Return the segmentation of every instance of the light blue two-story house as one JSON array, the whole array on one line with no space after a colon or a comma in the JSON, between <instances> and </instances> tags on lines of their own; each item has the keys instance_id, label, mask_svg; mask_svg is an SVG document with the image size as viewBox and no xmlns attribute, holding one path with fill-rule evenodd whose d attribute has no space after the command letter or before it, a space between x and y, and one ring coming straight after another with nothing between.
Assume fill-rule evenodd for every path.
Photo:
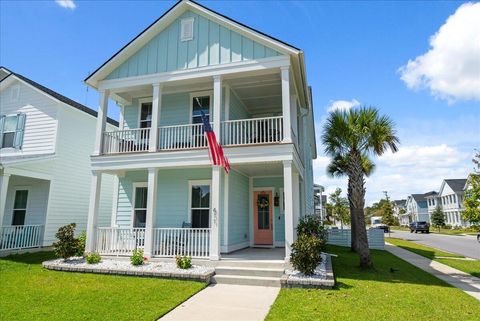
<instances>
[{"instance_id":1,"label":"light blue two-story house","mask_svg":"<svg viewBox=\"0 0 480 321\"><path fill-rule=\"evenodd\" d=\"M182 255L219 261L223 254L250 247L283 248L282 259L289 256L292 243L296 237L296 226L301 216L314 213L312 159L316 158L315 136L311 90L308 85L303 51L293 46L244 25L192 1L180 1L93 72L85 81L100 93L94 152L91 158L92 175L87 236L87 251L96 251L103 255L129 255L135 248L142 248L147 257L170 257ZM211 165L200 113L206 114L231 166L228 174L220 167ZM97 218L104 174L113 174L116 180L111 223L103 226ZM108 100L114 100L120 107L119 130L110 130L105 128Z\"/></svg>"}]
</instances>

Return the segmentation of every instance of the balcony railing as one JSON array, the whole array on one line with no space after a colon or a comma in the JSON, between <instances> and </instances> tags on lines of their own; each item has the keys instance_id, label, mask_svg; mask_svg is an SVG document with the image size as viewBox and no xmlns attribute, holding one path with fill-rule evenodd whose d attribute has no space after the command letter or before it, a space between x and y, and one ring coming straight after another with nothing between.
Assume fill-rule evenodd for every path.
<instances>
[{"instance_id":1,"label":"balcony railing","mask_svg":"<svg viewBox=\"0 0 480 321\"><path fill-rule=\"evenodd\" d=\"M163 126L159 128L159 133L160 137L159 144L159 149L162 150L190 149L203 148L207 147L207 142L204 136L203 124L198 124L175 125L171 126Z\"/></svg>"},{"instance_id":2,"label":"balcony railing","mask_svg":"<svg viewBox=\"0 0 480 321\"><path fill-rule=\"evenodd\" d=\"M256 118L248 119L223 121L221 125L222 135L222 145L239 145L262 144L279 142L283 140L283 116L278 116L276 117Z\"/></svg>"},{"instance_id":3,"label":"balcony railing","mask_svg":"<svg viewBox=\"0 0 480 321\"><path fill-rule=\"evenodd\" d=\"M0 251L5 250L17 250L21 249L38 247L42 246L44 227L44 225L21 225L17 226L0 226Z\"/></svg>"},{"instance_id":4,"label":"balcony railing","mask_svg":"<svg viewBox=\"0 0 480 321\"><path fill-rule=\"evenodd\" d=\"M145 238L145 228L130 228L108 227L102 227L97 229L97 244L96 249L99 254L108 255L131 255L134 250L144 248Z\"/></svg>"},{"instance_id":5,"label":"balcony railing","mask_svg":"<svg viewBox=\"0 0 480 321\"><path fill-rule=\"evenodd\" d=\"M148 151L149 147L150 128L138 128L140 129L135 129L112 131L104 132L103 143L103 154L122 153L139 152Z\"/></svg>"},{"instance_id":6,"label":"balcony railing","mask_svg":"<svg viewBox=\"0 0 480 321\"><path fill-rule=\"evenodd\" d=\"M153 249L153 256L164 257L173 257L177 255L188 256L195 258L209 258L210 240L210 228L155 228L153 231L153 238L154 242Z\"/></svg>"}]
</instances>

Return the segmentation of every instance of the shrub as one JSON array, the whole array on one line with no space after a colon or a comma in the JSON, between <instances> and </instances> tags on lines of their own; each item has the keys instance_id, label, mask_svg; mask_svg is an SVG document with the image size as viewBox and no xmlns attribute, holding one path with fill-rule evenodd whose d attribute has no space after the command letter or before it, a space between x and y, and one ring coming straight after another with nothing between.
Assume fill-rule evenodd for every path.
<instances>
[{"instance_id":1,"label":"shrub","mask_svg":"<svg viewBox=\"0 0 480 321\"><path fill-rule=\"evenodd\" d=\"M178 268L183 269L188 269L192 267L192 262L191 257L187 256L176 256L176 264Z\"/></svg>"},{"instance_id":2,"label":"shrub","mask_svg":"<svg viewBox=\"0 0 480 321\"><path fill-rule=\"evenodd\" d=\"M299 235L297 239L292 245L292 250L290 260L294 268L299 271L306 275L311 275L314 273L315 269L321 261L321 252L324 245L321 239L311 234L304 233Z\"/></svg>"},{"instance_id":3,"label":"shrub","mask_svg":"<svg viewBox=\"0 0 480 321\"><path fill-rule=\"evenodd\" d=\"M137 250L134 250L132 255L130 259L132 265L136 266L144 264L144 261L145 259L143 255L143 250L139 249L135 249Z\"/></svg>"},{"instance_id":4,"label":"shrub","mask_svg":"<svg viewBox=\"0 0 480 321\"><path fill-rule=\"evenodd\" d=\"M84 256L86 243L86 232L84 231L82 231L79 235L77 239L78 239L78 244L76 256Z\"/></svg>"},{"instance_id":5,"label":"shrub","mask_svg":"<svg viewBox=\"0 0 480 321\"><path fill-rule=\"evenodd\" d=\"M85 256L87 264L96 264L100 262L101 261L101 257L98 253L94 252L90 253L89 253Z\"/></svg>"},{"instance_id":6,"label":"shrub","mask_svg":"<svg viewBox=\"0 0 480 321\"><path fill-rule=\"evenodd\" d=\"M54 251L57 256L62 258L65 260L77 254L78 248L78 240L74 237L74 233L76 225L74 222L65 226L60 227L58 231L55 235L58 241L53 244L54 248Z\"/></svg>"},{"instance_id":7,"label":"shrub","mask_svg":"<svg viewBox=\"0 0 480 321\"><path fill-rule=\"evenodd\" d=\"M299 222L297 226L297 235L305 234L312 235L322 240L326 240L327 236L326 230L322 224L322 220L319 216L311 215L307 215L309 216L302 217Z\"/></svg>"}]
</instances>

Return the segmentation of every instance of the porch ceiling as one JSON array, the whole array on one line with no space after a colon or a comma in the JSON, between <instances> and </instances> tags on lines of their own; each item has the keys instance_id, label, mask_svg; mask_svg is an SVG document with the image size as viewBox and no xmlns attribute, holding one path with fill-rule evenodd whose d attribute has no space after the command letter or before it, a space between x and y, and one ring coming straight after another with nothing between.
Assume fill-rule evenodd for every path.
<instances>
[{"instance_id":1,"label":"porch ceiling","mask_svg":"<svg viewBox=\"0 0 480 321\"><path fill-rule=\"evenodd\" d=\"M247 176L253 177L254 176L283 176L283 164L280 162L272 162L268 163L248 164L235 165L231 165L233 169L238 171Z\"/></svg>"}]
</instances>

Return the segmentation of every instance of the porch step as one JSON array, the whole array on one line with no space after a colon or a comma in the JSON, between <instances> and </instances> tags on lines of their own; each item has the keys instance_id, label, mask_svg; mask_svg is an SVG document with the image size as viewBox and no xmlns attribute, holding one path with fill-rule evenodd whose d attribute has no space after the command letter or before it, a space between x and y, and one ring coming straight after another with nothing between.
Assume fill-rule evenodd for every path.
<instances>
[{"instance_id":1,"label":"porch step","mask_svg":"<svg viewBox=\"0 0 480 321\"><path fill-rule=\"evenodd\" d=\"M265 277L273 277L273 278L282 276L284 272L284 268L269 268L249 267L227 266L222 266L220 267L216 267L215 270L216 274L222 276L226 275L237 276L244 276Z\"/></svg>"},{"instance_id":2,"label":"porch step","mask_svg":"<svg viewBox=\"0 0 480 321\"><path fill-rule=\"evenodd\" d=\"M215 275L212 279L212 283L227 284L246 285L261 286L280 287L281 285L280 281L280 277L266 277L252 276L230 275Z\"/></svg>"},{"instance_id":3,"label":"porch step","mask_svg":"<svg viewBox=\"0 0 480 321\"><path fill-rule=\"evenodd\" d=\"M281 260L238 260L226 259L222 258L222 259L213 263L216 268L225 267L247 268L266 269L285 269L285 262Z\"/></svg>"}]
</instances>

